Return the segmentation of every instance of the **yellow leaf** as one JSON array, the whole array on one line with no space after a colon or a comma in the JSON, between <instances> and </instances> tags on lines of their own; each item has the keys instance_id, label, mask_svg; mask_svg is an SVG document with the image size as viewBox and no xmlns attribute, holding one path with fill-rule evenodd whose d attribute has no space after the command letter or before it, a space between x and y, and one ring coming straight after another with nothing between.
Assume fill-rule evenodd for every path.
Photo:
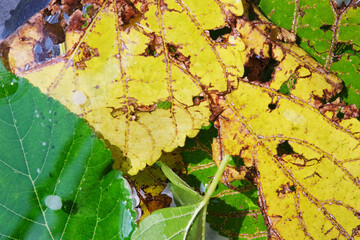
<instances>
[{"instance_id":1,"label":"yellow leaf","mask_svg":"<svg viewBox=\"0 0 360 240\"><path fill-rule=\"evenodd\" d=\"M304 239L309 235L316 239L331 239L340 236L345 239L350 237L353 231L360 223L360 195L359 186L360 166L359 161L360 155L359 140L350 130L334 124L316 109L304 102L291 97L286 97L273 91L268 90L245 83L241 83L238 90L226 96L230 108L222 114L227 120L218 120L225 123L229 120L231 128L226 129L222 128L223 134L236 134L236 146L233 141L229 144L224 140L224 145L228 152L234 155L239 155L239 149L244 149L240 156L248 162L254 161L258 171L258 187L262 206L267 216L269 226L277 234L285 239ZM274 111L269 111L268 105L272 100L270 93L278 99L277 107ZM352 125L356 129L360 129L360 124L355 118ZM253 102L254 96L263 100Z\"/></svg>"},{"instance_id":2,"label":"yellow leaf","mask_svg":"<svg viewBox=\"0 0 360 240\"><path fill-rule=\"evenodd\" d=\"M135 6L125 1L109 1L104 2L97 15L81 37L70 30L67 34L68 54L53 60L21 74L43 91L58 100L72 111L86 119L89 123L109 144L116 161L116 165L131 174L135 174L147 164L151 165L158 159L163 151L170 152L178 146L183 146L186 137L194 137L202 126L208 123L210 114L205 92L215 90L221 92L226 91L229 85L235 85L238 77L243 76L243 66L240 53L245 48L235 28L229 35L220 37L221 41L216 41L210 38L209 31L229 26L231 13L242 15L242 5L240 1L206 1L178 0L137 2ZM197 96L205 97L204 101L194 105L193 98ZM15 60L12 67L17 66ZM68 46L75 42L74 47Z\"/></svg>"},{"instance_id":3,"label":"yellow leaf","mask_svg":"<svg viewBox=\"0 0 360 240\"><path fill-rule=\"evenodd\" d=\"M268 225L270 238L279 239L352 239L357 236L360 223L360 142L358 136L360 124L356 118L345 119L339 122L332 122L332 115L322 114L318 108L317 99L329 99L341 90L341 83L334 74L325 71L312 59L294 44L286 44L271 40L270 33L272 27L270 23L250 22L242 18L237 26L247 45L245 65L257 62L250 58L255 55L259 58L273 58L278 62L268 82L262 82L255 79L240 81L237 89L226 95L220 103L225 109L217 121L220 136L217 141L221 144L221 154L239 155L247 167L256 166L256 181L260 198L259 202ZM279 92L280 85L289 80L291 76L297 78L287 95ZM244 172L240 172L238 178L244 178Z\"/></svg>"}]
</instances>

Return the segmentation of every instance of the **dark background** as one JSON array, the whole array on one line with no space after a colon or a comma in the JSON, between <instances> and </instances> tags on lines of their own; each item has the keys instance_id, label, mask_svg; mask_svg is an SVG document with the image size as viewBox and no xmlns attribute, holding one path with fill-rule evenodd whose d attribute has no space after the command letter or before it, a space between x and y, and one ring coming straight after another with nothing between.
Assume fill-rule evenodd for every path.
<instances>
[{"instance_id":1,"label":"dark background","mask_svg":"<svg viewBox=\"0 0 360 240\"><path fill-rule=\"evenodd\" d=\"M0 39L4 38L13 32L32 16L46 6L51 0L0 0Z\"/></svg>"}]
</instances>

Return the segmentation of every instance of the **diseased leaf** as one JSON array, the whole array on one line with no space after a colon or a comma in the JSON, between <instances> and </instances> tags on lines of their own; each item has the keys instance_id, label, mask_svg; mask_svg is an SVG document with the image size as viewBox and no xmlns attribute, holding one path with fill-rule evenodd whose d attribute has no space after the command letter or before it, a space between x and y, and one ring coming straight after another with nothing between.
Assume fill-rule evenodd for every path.
<instances>
[{"instance_id":1,"label":"diseased leaf","mask_svg":"<svg viewBox=\"0 0 360 240\"><path fill-rule=\"evenodd\" d=\"M339 236L346 238L354 237L357 228L360 224L359 215L359 168L358 160L360 153L358 149L359 143L355 133L350 129L359 129L360 125L356 119L344 120L342 125L338 126L334 124L327 118L320 114L318 110L301 101L297 101L293 98L280 95L270 90L266 91L243 82L238 89L225 98L230 103L228 108L222 115L231 121L231 125L220 119L224 136L234 135L237 131L237 147L224 145L233 154L238 153L237 149L246 149L239 154L246 161L255 161L258 172L257 181L260 197L260 202L265 214L270 233L277 237L285 239L302 239L309 237L314 239L335 238ZM263 99L271 100L269 93L274 94L278 101L278 107L270 113L266 102L254 104L250 100L254 94Z\"/></svg>"},{"instance_id":2,"label":"diseased leaf","mask_svg":"<svg viewBox=\"0 0 360 240\"><path fill-rule=\"evenodd\" d=\"M322 99L329 100L341 91L342 87L342 81L334 74L323 69L323 67L313 59L307 55L305 51L300 48L293 43L281 43L273 34L282 31L278 27L265 20L258 11L259 20L255 21L248 21L244 18L238 20L237 28L242 37L247 49L243 53L245 61L245 66L248 70L244 80L262 86L271 88L275 90L279 90L283 87L283 83L287 85L292 95L309 102L314 105L318 104L316 99Z\"/></svg>"},{"instance_id":3,"label":"diseased leaf","mask_svg":"<svg viewBox=\"0 0 360 240\"><path fill-rule=\"evenodd\" d=\"M274 26L268 23L259 14L261 21L249 22L246 18L240 19L239 30L248 48L246 66L249 62L256 65L257 61L250 58L255 53L259 60L264 61L262 56L270 56L277 61L277 65L273 70L267 83L261 81L263 74L249 72L244 81L240 81L238 88L219 100L224 110L217 120L222 154L236 155L242 158L246 166L254 165L257 169L256 180L260 197L260 205L267 223L270 236L276 239L348 239L359 237L360 220L359 189L360 166L358 161L360 154L358 134L360 127L359 121L353 117L334 119L335 112L326 110L317 101L329 99L341 90L341 84L334 74L327 72L294 44L278 42L271 37ZM290 94L279 93L279 88L291 78L295 73L297 77ZM353 109L355 115L359 110ZM250 41L257 38L257 42Z\"/></svg>"},{"instance_id":4,"label":"diseased leaf","mask_svg":"<svg viewBox=\"0 0 360 240\"><path fill-rule=\"evenodd\" d=\"M95 130L113 146L113 156L118 161L117 165L134 175L147 164L152 165L160 156L162 151L168 152L183 144L187 136L194 137L202 126L208 124L210 113L206 99L195 104L193 98L199 96L207 98L206 92L214 90L221 92L225 91L243 75L243 65L239 54L245 47L231 21L234 17L242 14L242 5L240 1L214 1L196 2L187 0L151 1L132 3L125 1L109 1L99 4L98 12L82 35L68 29L65 36L69 51L65 56L59 57L43 65L22 73L26 77L43 92L52 96L78 115L84 117ZM230 28L231 32L213 41L209 32L226 26ZM22 71L22 65L17 64L17 59L10 59L9 64L15 71ZM10 48L11 56L17 51Z\"/></svg>"},{"instance_id":5,"label":"diseased leaf","mask_svg":"<svg viewBox=\"0 0 360 240\"><path fill-rule=\"evenodd\" d=\"M219 183L209 202L206 219L210 226L221 234L230 239L267 239L267 232L263 217L257 203L258 196L256 186L244 180L238 180L226 185ZM217 131L213 126L209 130L200 132L194 139L187 139L183 153L184 161L188 164L186 180L193 188L202 193L206 191L212 178L215 174L217 168L212 158L211 144L213 141L213 137L217 137ZM228 163L231 164L238 161L234 158ZM226 171L224 175L227 176Z\"/></svg>"},{"instance_id":6,"label":"diseased leaf","mask_svg":"<svg viewBox=\"0 0 360 240\"><path fill-rule=\"evenodd\" d=\"M111 169L112 162L110 152L105 148L105 144L96 137L84 121L68 111L59 103L41 93L26 80L9 73L0 62L0 174L1 178L0 189L0 237L6 239L72 239L80 237L85 239L128 239L135 228L136 214L133 209L133 203L127 185L120 172Z\"/></svg>"},{"instance_id":7,"label":"diseased leaf","mask_svg":"<svg viewBox=\"0 0 360 240\"><path fill-rule=\"evenodd\" d=\"M341 79L345 82L347 89L347 95L344 96L345 101L351 104L355 104L360 108L360 99L359 95L360 85L359 77L360 61L360 39L358 22L360 22L360 2L356 0L346 1L349 4L341 3L337 4L336 1L289 1L286 3L276 0L270 1L260 1L259 6L269 19L279 26L289 29L298 36L298 42L302 48L308 52L313 57L327 68L336 72Z\"/></svg>"}]
</instances>

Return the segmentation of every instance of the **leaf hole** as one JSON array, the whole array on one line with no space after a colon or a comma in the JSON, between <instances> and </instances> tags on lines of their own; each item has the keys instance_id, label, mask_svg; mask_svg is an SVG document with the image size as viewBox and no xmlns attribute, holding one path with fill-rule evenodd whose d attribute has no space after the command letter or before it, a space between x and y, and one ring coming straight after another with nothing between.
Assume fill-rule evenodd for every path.
<instances>
[{"instance_id":1,"label":"leaf hole","mask_svg":"<svg viewBox=\"0 0 360 240\"><path fill-rule=\"evenodd\" d=\"M322 31L326 32L330 30L332 26L332 25L327 24L323 24L320 28Z\"/></svg>"},{"instance_id":2,"label":"leaf hole","mask_svg":"<svg viewBox=\"0 0 360 240\"><path fill-rule=\"evenodd\" d=\"M276 61L276 60L271 58L266 67L262 78L262 82L266 82L271 81L271 76L274 71L276 67L277 66L278 66L280 62Z\"/></svg>"},{"instance_id":3,"label":"leaf hole","mask_svg":"<svg viewBox=\"0 0 360 240\"><path fill-rule=\"evenodd\" d=\"M278 105L274 103L270 103L269 105L268 103L268 107L270 110L274 110L277 106Z\"/></svg>"},{"instance_id":4,"label":"leaf hole","mask_svg":"<svg viewBox=\"0 0 360 240\"><path fill-rule=\"evenodd\" d=\"M184 68L188 68L187 69L190 67L190 56L186 57L184 54L180 52L181 46L179 46L171 44L167 44L168 55L171 60L172 60Z\"/></svg>"},{"instance_id":5,"label":"leaf hole","mask_svg":"<svg viewBox=\"0 0 360 240\"><path fill-rule=\"evenodd\" d=\"M34 45L33 49L34 55L35 53L35 58L38 63L42 63L51 59L55 58L61 54L60 48L60 44L63 44L65 41L65 34L64 30L61 25L56 21L57 17L54 17L58 14L53 15L55 16L49 16L47 20L51 22L46 22L43 30L45 35L44 36L38 44ZM49 23L52 22L55 21L55 23Z\"/></svg>"},{"instance_id":6,"label":"leaf hole","mask_svg":"<svg viewBox=\"0 0 360 240\"><path fill-rule=\"evenodd\" d=\"M340 119L340 120L344 118L345 114L341 112L341 108L339 108L338 113L337 111L336 117Z\"/></svg>"},{"instance_id":7,"label":"leaf hole","mask_svg":"<svg viewBox=\"0 0 360 240\"><path fill-rule=\"evenodd\" d=\"M254 53L252 53L249 58L249 59L245 64L245 73L249 81L252 82L266 83L271 81L271 76L277 66L278 66L280 62L279 62L274 59L270 58L266 58L261 55L258 55Z\"/></svg>"},{"instance_id":8,"label":"leaf hole","mask_svg":"<svg viewBox=\"0 0 360 240\"><path fill-rule=\"evenodd\" d=\"M171 102L167 101L161 101L157 103L157 108L159 109L163 109L167 110L171 108L172 104Z\"/></svg>"},{"instance_id":9,"label":"leaf hole","mask_svg":"<svg viewBox=\"0 0 360 240\"><path fill-rule=\"evenodd\" d=\"M277 156L282 157L280 156L293 154L295 153L292 147L289 143L287 139L286 141L283 142L278 144L276 149L277 153Z\"/></svg>"},{"instance_id":10,"label":"leaf hole","mask_svg":"<svg viewBox=\"0 0 360 240\"><path fill-rule=\"evenodd\" d=\"M216 41L219 37L223 36L223 35L231 33L231 28L230 28L226 26L225 27L218 29L207 30L209 31L209 34L212 40Z\"/></svg>"},{"instance_id":11,"label":"leaf hole","mask_svg":"<svg viewBox=\"0 0 360 240\"><path fill-rule=\"evenodd\" d=\"M332 57L333 62L338 62L344 54L348 54L355 55L360 58L360 51L357 51L354 49L352 44L344 42L340 42L336 43L333 53L333 59Z\"/></svg>"},{"instance_id":12,"label":"leaf hole","mask_svg":"<svg viewBox=\"0 0 360 240\"><path fill-rule=\"evenodd\" d=\"M260 20L259 15L255 12L253 8L249 8L248 11L249 11L248 16L249 20L252 21L256 20ZM260 1L253 0L253 1L258 2ZM255 2L254 4L256 4Z\"/></svg>"},{"instance_id":13,"label":"leaf hole","mask_svg":"<svg viewBox=\"0 0 360 240\"><path fill-rule=\"evenodd\" d=\"M279 92L286 95L289 95L291 92L295 87L296 81L297 83L296 75L294 74L295 75L291 75L287 81L286 81L281 85L279 90L277 91Z\"/></svg>"},{"instance_id":14,"label":"leaf hole","mask_svg":"<svg viewBox=\"0 0 360 240\"><path fill-rule=\"evenodd\" d=\"M202 96L196 96L191 100L193 100L193 104L197 106L197 105L201 105L199 104L205 100L206 99Z\"/></svg>"}]
</instances>

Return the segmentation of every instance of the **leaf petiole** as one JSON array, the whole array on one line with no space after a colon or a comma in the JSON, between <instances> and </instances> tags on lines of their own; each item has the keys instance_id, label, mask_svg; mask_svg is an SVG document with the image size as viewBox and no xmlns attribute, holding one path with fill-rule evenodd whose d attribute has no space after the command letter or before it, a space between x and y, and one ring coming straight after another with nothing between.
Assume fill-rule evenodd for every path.
<instances>
[{"instance_id":1,"label":"leaf petiole","mask_svg":"<svg viewBox=\"0 0 360 240\"><path fill-rule=\"evenodd\" d=\"M184 239L185 240L188 235L188 233L199 212L200 212L203 208L205 213L203 217L204 217L204 221L203 221L205 224L206 213L206 209L210 199L216 188L220 179L221 178L226 166L230 162L231 158L231 156L229 155L225 155L225 157L218 168L218 169L215 174L214 178L209 187L205 195L197 207L193 215L186 228ZM204 237L205 235L205 227L202 228L203 232L202 236Z\"/></svg>"}]
</instances>

